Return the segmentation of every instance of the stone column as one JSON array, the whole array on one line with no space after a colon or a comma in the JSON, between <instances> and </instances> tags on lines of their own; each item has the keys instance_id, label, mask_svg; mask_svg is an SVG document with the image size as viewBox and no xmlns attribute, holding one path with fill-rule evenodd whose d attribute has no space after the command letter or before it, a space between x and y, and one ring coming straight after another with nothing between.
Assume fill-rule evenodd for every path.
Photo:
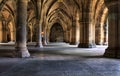
<instances>
[{"instance_id":1,"label":"stone column","mask_svg":"<svg viewBox=\"0 0 120 76\"><path fill-rule=\"evenodd\" d=\"M100 23L99 26L96 27L96 44L99 45L103 45L104 41L104 23Z\"/></svg>"},{"instance_id":2,"label":"stone column","mask_svg":"<svg viewBox=\"0 0 120 76\"><path fill-rule=\"evenodd\" d=\"M70 43L71 39L70 41L71 37L71 33L70 32L71 30L69 28L68 33L68 43Z\"/></svg>"},{"instance_id":3,"label":"stone column","mask_svg":"<svg viewBox=\"0 0 120 76\"><path fill-rule=\"evenodd\" d=\"M9 22L8 26L10 29L10 42L13 42L14 40L14 33L15 35L14 30L14 26L12 21L10 22Z\"/></svg>"},{"instance_id":4,"label":"stone column","mask_svg":"<svg viewBox=\"0 0 120 76\"><path fill-rule=\"evenodd\" d=\"M49 44L49 32L51 31L47 31L50 29L46 28L46 43Z\"/></svg>"},{"instance_id":5,"label":"stone column","mask_svg":"<svg viewBox=\"0 0 120 76\"><path fill-rule=\"evenodd\" d=\"M120 8L119 7L120 5L118 3L120 2L117 2L118 0L116 2L113 0L110 1L106 0L105 1L105 3L108 8L108 21L109 25L108 30L108 47L105 52L104 55L106 57L120 58ZM117 4L109 5L111 3L112 4L114 2Z\"/></svg>"},{"instance_id":6,"label":"stone column","mask_svg":"<svg viewBox=\"0 0 120 76\"><path fill-rule=\"evenodd\" d=\"M100 34L99 45L103 45L104 43L104 23L101 23L100 26Z\"/></svg>"},{"instance_id":7,"label":"stone column","mask_svg":"<svg viewBox=\"0 0 120 76\"><path fill-rule=\"evenodd\" d=\"M3 37L2 35L3 39L3 42L7 42L7 29L8 31L7 27L7 23L4 19L2 22L2 23L3 35L2 33Z\"/></svg>"},{"instance_id":8,"label":"stone column","mask_svg":"<svg viewBox=\"0 0 120 76\"><path fill-rule=\"evenodd\" d=\"M67 31L68 30L64 31L64 42L68 43L68 39L67 34L68 36Z\"/></svg>"},{"instance_id":9,"label":"stone column","mask_svg":"<svg viewBox=\"0 0 120 76\"><path fill-rule=\"evenodd\" d=\"M44 37L43 42L44 40L43 44L46 45L47 45L47 39L46 28L44 32Z\"/></svg>"},{"instance_id":10,"label":"stone column","mask_svg":"<svg viewBox=\"0 0 120 76\"><path fill-rule=\"evenodd\" d=\"M38 29L38 37L36 47L42 48L43 47L42 42L42 37L41 32L42 34L42 26L40 22L41 14L41 0L36 0L38 1L37 4L37 9L38 7L37 11L38 9L37 14L37 24L39 28Z\"/></svg>"},{"instance_id":11,"label":"stone column","mask_svg":"<svg viewBox=\"0 0 120 76\"><path fill-rule=\"evenodd\" d=\"M106 24L104 27L104 45L108 45L108 18Z\"/></svg>"},{"instance_id":12,"label":"stone column","mask_svg":"<svg viewBox=\"0 0 120 76\"><path fill-rule=\"evenodd\" d=\"M92 32L96 30L92 28L96 28L94 27L93 26L90 22L82 21L84 22L80 22L80 42L78 46L80 48L90 48L95 47L95 40L93 39L94 37L92 36L96 34L92 34L94 33Z\"/></svg>"},{"instance_id":13,"label":"stone column","mask_svg":"<svg viewBox=\"0 0 120 76\"><path fill-rule=\"evenodd\" d=\"M2 42L3 38L2 39L3 34L2 36L3 32L2 25L2 21L0 19L0 44ZM0 12L0 14L1 14L1 13Z\"/></svg>"},{"instance_id":14,"label":"stone column","mask_svg":"<svg viewBox=\"0 0 120 76\"><path fill-rule=\"evenodd\" d=\"M67 29L66 32L65 36L66 34L66 43L67 43L71 42L69 40L70 36L69 29Z\"/></svg>"},{"instance_id":15,"label":"stone column","mask_svg":"<svg viewBox=\"0 0 120 76\"><path fill-rule=\"evenodd\" d=\"M30 29L29 32L30 30L29 36L30 34L29 38L30 36L30 42L33 42L32 38L33 40L33 25L34 24L30 23L28 25Z\"/></svg>"},{"instance_id":16,"label":"stone column","mask_svg":"<svg viewBox=\"0 0 120 76\"><path fill-rule=\"evenodd\" d=\"M76 24L75 26L76 22L77 21L73 21L73 24L71 30L71 39L70 44L72 45L76 45L77 44L76 39Z\"/></svg>"},{"instance_id":17,"label":"stone column","mask_svg":"<svg viewBox=\"0 0 120 76\"><path fill-rule=\"evenodd\" d=\"M63 36L63 42L64 42L68 41L65 39L67 38L66 35L66 31L64 31L64 36L63 34L64 38Z\"/></svg>"},{"instance_id":18,"label":"stone column","mask_svg":"<svg viewBox=\"0 0 120 76\"><path fill-rule=\"evenodd\" d=\"M42 36L41 34L42 30L41 32L42 28L41 29L42 25L41 26L39 22L38 24L38 28L39 26L38 31L38 37L36 47L42 48L43 47L42 42Z\"/></svg>"},{"instance_id":19,"label":"stone column","mask_svg":"<svg viewBox=\"0 0 120 76\"><path fill-rule=\"evenodd\" d=\"M67 42L67 31L68 30L64 31L64 42L68 43Z\"/></svg>"},{"instance_id":20,"label":"stone column","mask_svg":"<svg viewBox=\"0 0 120 76\"><path fill-rule=\"evenodd\" d=\"M27 34L26 30L26 26L27 22L26 23L27 17L27 8L28 0L17 0L17 18L16 31L16 44L15 49L16 47L17 56L22 57L29 57L30 55L27 48L26 43L26 32Z\"/></svg>"},{"instance_id":21,"label":"stone column","mask_svg":"<svg viewBox=\"0 0 120 76\"><path fill-rule=\"evenodd\" d=\"M95 41L96 45L99 45L100 39L100 25L96 24L94 25L96 25L95 28Z\"/></svg>"},{"instance_id":22,"label":"stone column","mask_svg":"<svg viewBox=\"0 0 120 76\"><path fill-rule=\"evenodd\" d=\"M76 23L76 43L78 46L80 39L80 27L79 20L77 20Z\"/></svg>"}]
</instances>

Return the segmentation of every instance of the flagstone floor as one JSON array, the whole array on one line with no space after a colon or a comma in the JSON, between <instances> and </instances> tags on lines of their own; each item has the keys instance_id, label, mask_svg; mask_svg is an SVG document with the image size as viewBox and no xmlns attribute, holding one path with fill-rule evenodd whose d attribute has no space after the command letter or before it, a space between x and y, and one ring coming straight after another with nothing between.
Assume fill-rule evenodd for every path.
<instances>
[{"instance_id":1,"label":"flagstone floor","mask_svg":"<svg viewBox=\"0 0 120 76\"><path fill-rule=\"evenodd\" d=\"M118 59L107 58L103 57L104 51L107 47L108 46L98 46L95 48L77 48L77 46L75 45L71 45L64 43L51 43L39 49L39 48L34 47L34 45L29 44L28 48L30 52L31 56L32 57L26 58L22 58L12 57L9 51L13 51L14 49L14 44L10 44L10 45L5 44L0 46L0 76L120 76L120 60Z\"/></svg>"}]
</instances>

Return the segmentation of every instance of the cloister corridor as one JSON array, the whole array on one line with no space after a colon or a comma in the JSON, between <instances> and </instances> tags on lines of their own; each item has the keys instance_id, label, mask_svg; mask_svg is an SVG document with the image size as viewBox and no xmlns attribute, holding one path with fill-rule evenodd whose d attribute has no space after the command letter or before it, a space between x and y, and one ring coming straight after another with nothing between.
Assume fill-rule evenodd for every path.
<instances>
[{"instance_id":1,"label":"cloister corridor","mask_svg":"<svg viewBox=\"0 0 120 76\"><path fill-rule=\"evenodd\" d=\"M120 19L120 0L0 0L0 76L120 76Z\"/></svg>"}]
</instances>

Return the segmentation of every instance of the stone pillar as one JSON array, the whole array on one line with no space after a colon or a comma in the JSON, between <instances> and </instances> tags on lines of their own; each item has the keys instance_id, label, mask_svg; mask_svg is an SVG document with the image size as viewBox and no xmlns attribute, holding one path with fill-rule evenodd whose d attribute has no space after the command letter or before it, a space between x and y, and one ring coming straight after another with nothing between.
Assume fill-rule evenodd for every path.
<instances>
[{"instance_id":1,"label":"stone pillar","mask_svg":"<svg viewBox=\"0 0 120 76\"><path fill-rule=\"evenodd\" d=\"M79 20L77 20L76 23L76 43L78 46L80 39L80 27Z\"/></svg>"},{"instance_id":2,"label":"stone pillar","mask_svg":"<svg viewBox=\"0 0 120 76\"><path fill-rule=\"evenodd\" d=\"M26 23L27 17L27 8L28 0L17 0L17 18L16 31L16 44L15 49L16 47L17 56L22 57L29 57L30 55L27 48L26 43L26 32L27 34L26 30L26 26L27 22Z\"/></svg>"},{"instance_id":3,"label":"stone pillar","mask_svg":"<svg viewBox=\"0 0 120 76\"><path fill-rule=\"evenodd\" d=\"M67 42L66 38L68 37L66 36L67 34L65 30L64 33L63 42Z\"/></svg>"},{"instance_id":4,"label":"stone pillar","mask_svg":"<svg viewBox=\"0 0 120 76\"><path fill-rule=\"evenodd\" d=\"M108 45L108 18L106 24L104 27L104 45Z\"/></svg>"},{"instance_id":5,"label":"stone pillar","mask_svg":"<svg viewBox=\"0 0 120 76\"><path fill-rule=\"evenodd\" d=\"M41 34L42 30L41 32L42 28L41 29L42 25L40 25L39 21L38 23L38 28L39 26L38 31L38 37L36 47L42 48L43 47L42 40L42 36Z\"/></svg>"},{"instance_id":6,"label":"stone pillar","mask_svg":"<svg viewBox=\"0 0 120 76\"><path fill-rule=\"evenodd\" d=\"M96 40L96 44L99 45L103 45L104 43L105 34L104 31L105 33L104 24L105 23L101 23L97 29L99 30L96 32L96 37L97 35Z\"/></svg>"},{"instance_id":7,"label":"stone pillar","mask_svg":"<svg viewBox=\"0 0 120 76\"><path fill-rule=\"evenodd\" d=\"M2 25L3 32L2 36L3 34L2 38L3 36L3 42L2 40L3 44L5 42L7 42L7 29L8 31L7 27L7 23L4 19L2 22Z\"/></svg>"},{"instance_id":8,"label":"stone pillar","mask_svg":"<svg viewBox=\"0 0 120 76\"><path fill-rule=\"evenodd\" d=\"M104 23L101 23L100 26L100 36L99 41L99 45L103 45L104 43Z\"/></svg>"},{"instance_id":9,"label":"stone pillar","mask_svg":"<svg viewBox=\"0 0 120 76\"><path fill-rule=\"evenodd\" d=\"M63 39L66 44L67 42L67 31L68 30L64 31L64 39Z\"/></svg>"},{"instance_id":10,"label":"stone pillar","mask_svg":"<svg viewBox=\"0 0 120 76\"><path fill-rule=\"evenodd\" d=\"M14 30L14 26L12 21L10 22L9 22L8 26L10 29L9 28L10 32L10 42L13 42L14 40L14 33L15 35Z\"/></svg>"},{"instance_id":11,"label":"stone pillar","mask_svg":"<svg viewBox=\"0 0 120 76\"><path fill-rule=\"evenodd\" d=\"M96 25L95 28L95 41L96 45L99 45L100 39L100 25L96 24L94 25Z\"/></svg>"},{"instance_id":12,"label":"stone pillar","mask_svg":"<svg viewBox=\"0 0 120 76\"><path fill-rule=\"evenodd\" d=\"M94 35L93 32L94 31L96 30L94 29L95 30L92 29L96 27L91 27L94 26L90 24L92 23L86 22L80 22L80 42L78 46L80 48L90 48L95 47L95 41L92 36Z\"/></svg>"},{"instance_id":13,"label":"stone pillar","mask_svg":"<svg viewBox=\"0 0 120 76\"><path fill-rule=\"evenodd\" d=\"M65 31L64 32L64 42L68 43L68 34L67 30Z\"/></svg>"},{"instance_id":14,"label":"stone pillar","mask_svg":"<svg viewBox=\"0 0 120 76\"><path fill-rule=\"evenodd\" d=\"M70 41L70 33L68 28L66 31L66 35L65 33L66 37L66 43L69 43Z\"/></svg>"},{"instance_id":15,"label":"stone pillar","mask_svg":"<svg viewBox=\"0 0 120 76\"><path fill-rule=\"evenodd\" d=\"M31 23L28 24L30 31L29 29L30 32L28 37L30 37L30 42L33 42L32 38L33 40L33 24Z\"/></svg>"},{"instance_id":16,"label":"stone pillar","mask_svg":"<svg viewBox=\"0 0 120 76\"><path fill-rule=\"evenodd\" d=\"M71 33L70 32L71 30L69 28L68 33L68 43L70 43L71 39L70 41L71 37Z\"/></svg>"},{"instance_id":17,"label":"stone pillar","mask_svg":"<svg viewBox=\"0 0 120 76\"><path fill-rule=\"evenodd\" d=\"M95 43L98 45L102 45L102 42L104 41L101 40L102 28L103 25L99 24L98 26L97 24L95 31L96 29L95 34Z\"/></svg>"},{"instance_id":18,"label":"stone pillar","mask_svg":"<svg viewBox=\"0 0 120 76\"><path fill-rule=\"evenodd\" d=\"M108 30L108 47L105 52L104 55L106 57L120 58L120 8L119 7L120 5L118 3L120 2L116 2L112 0L111 1L105 0L105 3L108 8L108 21L109 25ZM113 5L109 5L111 3L112 4L113 2L117 3Z\"/></svg>"},{"instance_id":19,"label":"stone pillar","mask_svg":"<svg viewBox=\"0 0 120 76\"><path fill-rule=\"evenodd\" d=\"M3 38L2 39L3 34L2 36L3 33L2 26L2 21L0 19L0 44L2 42Z\"/></svg>"},{"instance_id":20,"label":"stone pillar","mask_svg":"<svg viewBox=\"0 0 120 76\"><path fill-rule=\"evenodd\" d=\"M76 45L76 21L74 19L72 22L71 35L71 40L70 44L72 45Z\"/></svg>"},{"instance_id":21,"label":"stone pillar","mask_svg":"<svg viewBox=\"0 0 120 76\"><path fill-rule=\"evenodd\" d=\"M49 44L49 32L51 31L47 31L50 29L46 28L46 43Z\"/></svg>"},{"instance_id":22,"label":"stone pillar","mask_svg":"<svg viewBox=\"0 0 120 76\"><path fill-rule=\"evenodd\" d=\"M44 31L44 35L43 44L46 45L47 45L47 37L46 30Z\"/></svg>"},{"instance_id":23,"label":"stone pillar","mask_svg":"<svg viewBox=\"0 0 120 76\"><path fill-rule=\"evenodd\" d=\"M38 1L37 4L37 9L38 7L37 11L38 9L37 14L37 24L39 28L38 29L38 37L36 47L42 48L43 47L42 42L42 33L41 35L42 31L42 26L40 22L41 14L41 0L36 0Z\"/></svg>"}]
</instances>

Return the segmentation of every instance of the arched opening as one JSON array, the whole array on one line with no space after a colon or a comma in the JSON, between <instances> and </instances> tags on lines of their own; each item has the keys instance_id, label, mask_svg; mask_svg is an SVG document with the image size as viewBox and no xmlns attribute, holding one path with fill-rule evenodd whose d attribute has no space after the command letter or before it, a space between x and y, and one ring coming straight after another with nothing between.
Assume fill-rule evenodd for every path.
<instances>
[{"instance_id":1,"label":"arched opening","mask_svg":"<svg viewBox=\"0 0 120 76\"><path fill-rule=\"evenodd\" d=\"M14 25L10 20L10 22L4 21L2 21L2 22L1 26L2 24L1 30L2 28L1 37L2 37L1 42L4 42L2 43L7 42L14 42L15 40L15 36L14 38L15 34L15 30Z\"/></svg>"},{"instance_id":2,"label":"arched opening","mask_svg":"<svg viewBox=\"0 0 120 76\"><path fill-rule=\"evenodd\" d=\"M63 42L64 40L64 32L62 27L59 23L55 23L55 25L54 23L50 30L50 42Z\"/></svg>"},{"instance_id":3,"label":"arched opening","mask_svg":"<svg viewBox=\"0 0 120 76\"><path fill-rule=\"evenodd\" d=\"M10 21L7 26L8 26L8 32L7 30L8 34L8 40L7 38L8 42L14 42L15 40L15 25L13 21Z\"/></svg>"}]
</instances>

